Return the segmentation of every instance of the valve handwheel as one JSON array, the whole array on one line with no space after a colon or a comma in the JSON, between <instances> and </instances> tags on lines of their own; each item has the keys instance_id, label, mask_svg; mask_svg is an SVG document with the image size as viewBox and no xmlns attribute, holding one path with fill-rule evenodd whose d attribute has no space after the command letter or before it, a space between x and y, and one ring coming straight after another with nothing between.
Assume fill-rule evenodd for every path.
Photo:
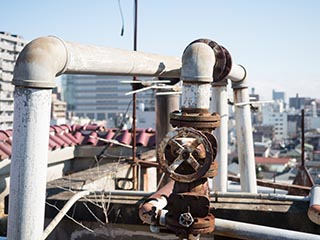
<instances>
[{"instance_id":1,"label":"valve handwheel","mask_svg":"<svg viewBox=\"0 0 320 240\"><path fill-rule=\"evenodd\" d=\"M214 142L209 141L205 134L192 128L182 127L168 133L161 143L158 150L158 159L163 170L174 180L179 182L190 183L204 176L209 169L216 156L216 145L217 143L215 137L210 140Z\"/></svg>"}]
</instances>

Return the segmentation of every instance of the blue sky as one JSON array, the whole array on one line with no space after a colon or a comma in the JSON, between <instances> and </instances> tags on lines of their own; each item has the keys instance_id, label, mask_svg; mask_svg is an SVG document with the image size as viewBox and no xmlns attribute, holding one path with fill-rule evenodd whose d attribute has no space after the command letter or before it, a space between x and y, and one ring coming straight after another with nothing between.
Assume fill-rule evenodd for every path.
<instances>
[{"instance_id":1,"label":"blue sky","mask_svg":"<svg viewBox=\"0 0 320 240\"><path fill-rule=\"evenodd\" d=\"M222 0L218 1L210 0L138 0L138 50L142 51L174 56L180 56L187 45L194 40L200 38L209 38L226 47L233 57L233 61L242 65L247 69L250 87L255 87L256 91L266 99L270 98L272 90L285 91L288 97L292 97L297 93L302 96L319 97L320 87L320 1L314 0ZM0 5L1 10L0 21L0 31L5 31L20 35L28 40L47 35L55 35L69 41L130 49L133 45L133 0L120 0L124 18L124 36L120 36L122 22L117 0L1 0Z\"/></svg>"}]
</instances>

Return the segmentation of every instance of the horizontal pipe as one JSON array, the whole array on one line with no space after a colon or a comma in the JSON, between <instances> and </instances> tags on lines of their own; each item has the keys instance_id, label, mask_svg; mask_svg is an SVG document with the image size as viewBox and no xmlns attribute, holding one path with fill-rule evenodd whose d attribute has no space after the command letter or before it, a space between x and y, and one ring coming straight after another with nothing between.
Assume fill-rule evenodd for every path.
<instances>
[{"instance_id":1,"label":"horizontal pipe","mask_svg":"<svg viewBox=\"0 0 320 240\"><path fill-rule=\"evenodd\" d=\"M319 235L312 234L294 231L276 228L271 227L267 227L253 224L239 222L215 218L215 226L214 235L220 235L228 237L233 237L239 239L248 239L252 240L256 239L258 240L262 239L267 240L279 239L286 240L314 240L319 239Z\"/></svg>"},{"instance_id":2,"label":"horizontal pipe","mask_svg":"<svg viewBox=\"0 0 320 240\"><path fill-rule=\"evenodd\" d=\"M295 193L295 194L304 195L308 195L311 189L310 187L298 185L282 183L276 183L264 180L258 179L257 180L257 185L260 186L277 189L284 190L291 192L291 191ZM240 182L240 177L235 176L231 175L228 175L228 180L238 182Z\"/></svg>"},{"instance_id":3,"label":"horizontal pipe","mask_svg":"<svg viewBox=\"0 0 320 240\"><path fill-rule=\"evenodd\" d=\"M91 74L104 75L104 74L113 75L148 76L157 76L179 78L180 76L181 60L180 58L164 56L156 54L145 53L137 51L126 50L107 47L102 47L90 45L84 45L77 43L66 42L66 47L69 54L68 64L65 73L72 74Z\"/></svg>"},{"instance_id":4,"label":"horizontal pipe","mask_svg":"<svg viewBox=\"0 0 320 240\"><path fill-rule=\"evenodd\" d=\"M211 198L232 198L255 199L265 199L279 201L290 201L305 202L309 202L311 197L307 196L300 196L280 194L276 194L270 193L271 194L258 193L236 192L211 192L210 195ZM101 194L113 196L122 196L143 197L154 198L155 196L168 195L167 193L157 192L136 191L126 190L114 190L110 191L93 191L89 193L94 195Z\"/></svg>"},{"instance_id":5,"label":"horizontal pipe","mask_svg":"<svg viewBox=\"0 0 320 240\"><path fill-rule=\"evenodd\" d=\"M181 59L176 57L166 56L135 51L90 45L86 45L72 42L68 42L53 36L41 37L34 40L27 44L19 56L15 65L13 84L26 87L43 88L51 88L55 87L54 78L63 74L83 74L106 75L148 76L155 76L173 78L180 78L181 72ZM233 81L241 81L245 79L246 75L246 71L242 66L234 64L227 78ZM197 74L200 80L210 78L208 75L204 76ZM183 76L187 81L189 73L183 72ZM212 75L213 67L209 74ZM199 73L203 70L199 68ZM211 65L213 61L209 61ZM207 53L212 53L208 50Z\"/></svg>"},{"instance_id":6,"label":"horizontal pipe","mask_svg":"<svg viewBox=\"0 0 320 240\"><path fill-rule=\"evenodd\" d=\"M310 201L310 197L306 196L297 196L281 194L275 194L271 193L267 194L259 193L236 192L211 192L209 196L216 199L219 198L233 198L252 199L262 199L278 201L285 201L304 202L308 202Z\"/></svg>"},{"instance_id":7,"label":"horizontal pipe","mask_svg":"<svg viewBox=\"0 0 320 240\"><path fill-rule=\"evenodd\" d=\"M158 76L172 78L180 78L181 66L181 59L176 57L171 57L128 50L117 49L108 47L101 47L64 41L54 36L49 36L36 39L27 44L19 56L15 65L13 83L14 85L37 88L51 88L55 87L55 77L64 74L83 74L106 75L148 76Z\"/></svg>"}]
</instances>

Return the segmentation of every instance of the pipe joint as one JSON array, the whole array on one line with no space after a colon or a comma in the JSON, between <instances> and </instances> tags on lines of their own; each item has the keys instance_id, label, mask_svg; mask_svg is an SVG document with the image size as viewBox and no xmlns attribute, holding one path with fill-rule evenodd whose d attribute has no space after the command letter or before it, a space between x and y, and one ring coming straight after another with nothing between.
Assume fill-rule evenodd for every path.
<instances>
[{"instance_id":1,"label":"pipe joint","mask_svg":"<svg viewBox=\"0 0 320 240\"><path fill-rule=\"evenodd\" d=\"M231 70L228 76L228 80L229 78L232 82L232 84L240 84L246 79L247 75L247 70L241 65L234 64L233 66L232 64Z\"/></svg>"},{"instance_id":2,"label":"pipe joint","mask_svg":"<svg viewBox=\"0 0 320 240\"><path fill-rule=\"evenodd\" d=\"M242 79L244 80L238 81L232 81L232 87L235 91L235 89L239 89L248 88L249 87L248 82L246 78Z\"/></svg>"},{"instance_id":3,"label":"pipe joint","mask_svg":"<svg viewBox=\"0 0 320 240\"><path fill-rule=\"evenodd\" d=\"M228 82L228 81L229 80L225 79L223 80L222 80L218 82L214 82L212 83L212 87L220 87L227 86Z\"/></svg>"},{"instance_id":4,"label":"pipe joint","mask_svg":"<svg viewBox=\"0 0 320 240\"><path fill-rule=\"evenodd\" d=\"M215 63L215 56L212 50L206 43L197 42L189 45L185 50L182 57L182 61L181 80L189 82L205 83L209 83L213 82L213 71Z\"/></svg>"},{"instance_id":5,"label":"pipe joint","mask_svg":"<svg viewBox=\"0 0 320 240\"><path fill-rule=\"evenodd\" d=\"M17 60L14 70L13 84L16 86L45 89L50 89L55 87L55 77L60 75L66 70L68 63L68 53L65 42L60 39L53 36L44 37L38 38L32 41L24 47Z\"/></svg>"}]
</instances>

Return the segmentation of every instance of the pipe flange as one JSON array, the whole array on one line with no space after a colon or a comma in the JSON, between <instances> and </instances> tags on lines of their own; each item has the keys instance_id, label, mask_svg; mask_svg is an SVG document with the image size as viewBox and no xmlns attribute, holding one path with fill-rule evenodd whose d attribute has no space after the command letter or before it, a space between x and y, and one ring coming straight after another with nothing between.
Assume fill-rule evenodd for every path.
<instances>
[{"instance_id":1,"label":"pipe flange","mask_svg":"<svg viewBox=\"0 0 320 240\"><path fill-rule=\"evenodd\" d=\"M222 81L227 78L227 77L231 71L232 65L232 60L231 55L226 48L220 45L220 46L222 49L224 53L226 60L225 66L223 70L223 71L219 77L218 81Z\"/></svg>"},{"instance_id":2,"label":"pipe flange","mask_svg":"<svg viewBox=\"0 0 320 240\"><path fill-rule=\"evenodd\" d=\"M189 113L184 111L175 111L170 114L170 125L171 123L173 127L190 127L201 130L204 129L210 129L212 130L220 126L220 115L216 113L202 112Z\"/></svg>"},{"instance_id":3,"label":"pipe flange","mask_svg":"<svg viewBox=\"0 0 320 240\"><path fill-rule=\"evenodd\" d=\"M175 181L180 182L189 183L201 178L206 174L215 158L217 152L213 150L211 144L207 137L202 133L192 128L183 127L168 133L161 143L157 152L160 165L164 172Z\"/></svg>"}]
</instances>

